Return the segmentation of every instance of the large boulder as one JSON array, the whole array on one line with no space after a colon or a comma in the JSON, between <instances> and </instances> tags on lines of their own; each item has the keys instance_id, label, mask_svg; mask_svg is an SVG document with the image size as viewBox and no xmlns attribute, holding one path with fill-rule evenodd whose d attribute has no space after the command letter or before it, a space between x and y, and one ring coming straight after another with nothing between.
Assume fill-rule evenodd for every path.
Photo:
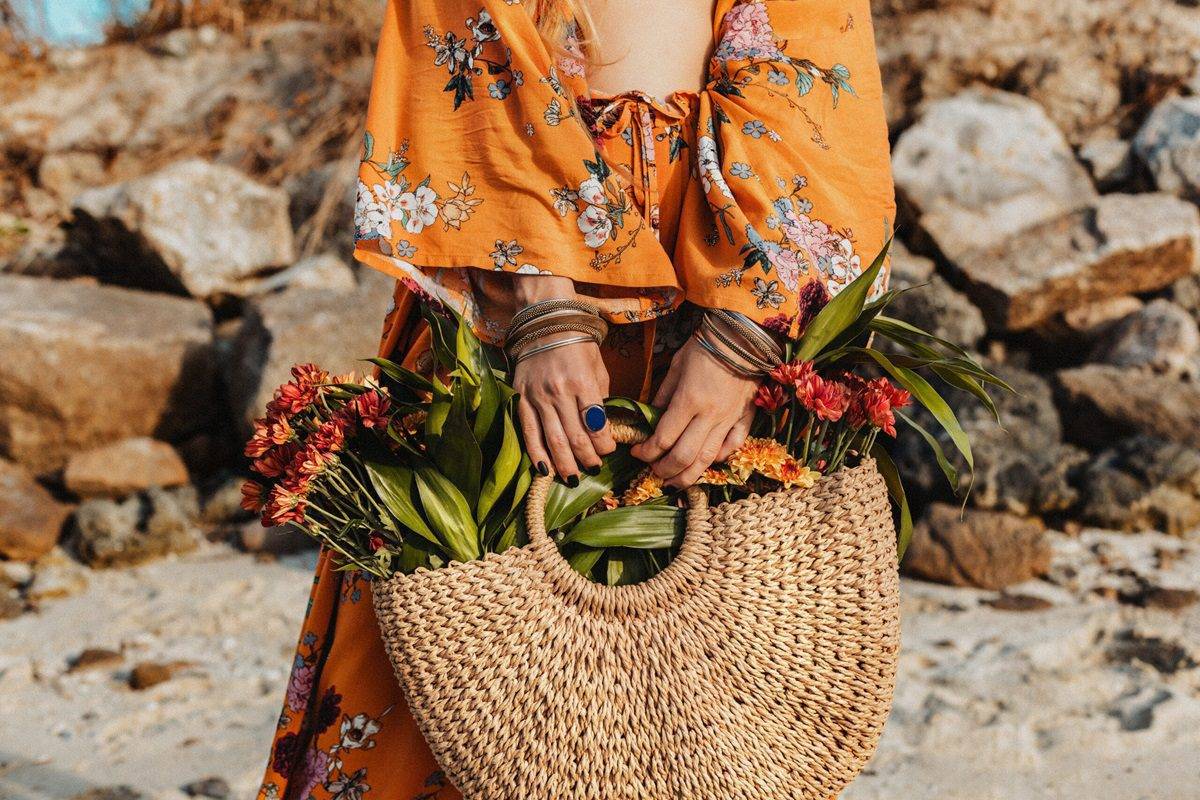
<instances>
[{"instance_id":1,"label":"large boulder","mask_svg":"<svg viewBox=\"0 0 1200 800\"><path fill-rule=\"evenodd\" d=\"M74 200L73 240L91 259L96 273L103 281L137 287L185 293L200 298L243 293L245 280L294 262L296 254L286 192L257 183L233 168L190 159L170 166L150 175L82 193Z\"/></svg>"},{"instance_id":2,"label":"large boulder","mask_svg":"<svg viewBox=\"0 0 1200 800\"><path fill-rule=\"evenodd\" d=\"M1134 152L1148 168L1160 190L1193 199L1200 198L1200 96L1170 98L1156 106L1136 135L1134 142Z\"/></svg>"},{"instance_id":3,"label":"large boulder","mask_svg":"<svg viewBox=\"0 0 1200 800\"><path fill-rule=\"evenodd\" d=\"M19 466L0 459L0 559L27 561L36 559L51 551L59 539L63 526L70 514L70 508L56 501L52 495Z\"/></svg>"},{"instance_id":4,"label":"large boulder","mask_svg":"<svg viewBox=\"0 0 1200 800\"><path fill-rule=\"evenodd\" d=\"M972 395L954 390L942 390L971 441L976 473L969 501L978 508L1004 510L1022 515L1061 511L1073 505L1079 495L1070 483L1071 473L1088 458L1084 451L1063 441L1062 425L1048 382L1036 375L1012 365L986 364L1013 387L1013 393L992 390L1000 419L999 423ZM945 497L947 492L944 479L926 443L911 431L902 428L894 455L907 484L918 497ZM912 412L925 428L936 435L945 452L965 477L966 464L954 453L952 443L926 411L918 408Z\"/></svg>"},{"instance_id":5,"label":"large boulder","mask_svg":"<svg viewBox=\"0 0 1200 800\"><path fill-rule=\"evenodd\" d=\"M913 210L922 231L950 261L969 250L1011 242L1019 231L1089 205L1096 197L1095 187L1063 137L1039 105L1021 96L993 90L975 89L928 104L918 122L900 136L893 152L894 177L900 199Z\"/></svg>"},{"instance_id":6,"label":"large boulder","mask_svg":"<svg viewBox=\"0 0 1200 800\"><path fill-rule=\"evenodd\" d=\"M195 301L116 288L0 275L0 404L0 453L41 475L61 468L71 453L128 437L150 435L173 441L205 426L214 410L215 361L212 346L212 319L210 309Z\"/></svg>"},{"instance_id":7,"label":"large boulder","mask_svg":"<svg viewBox=\"0 0 1200 800\"><path fill-rule=\"evenodd\" d=\"M1051 551L1041 524L1035 520L997 511L968 510L961 513L957 506L938 503L931 506L926 517L915 526L912 541L902 564L907 574L927 580L954 585L996 590L1043 575L1050 569Z\"/></svg>"},{"instance_id":8,"label":"large boulder","mask_svg":"<svg viewBox=\"0 0 1200 800\"><path fill-rule=\"evenodd\" d=\"M191 486L172 490L154 488L119 503L110 499L93 499L82 503L75 516L72 544L79 558L92 567L108 567L132 565L169 554L187 552L198 546L203 537L197 523L199 512L197 494Z\"/></svg>"},{"instance_id":9,"label":"large boulder","mask_svg":"<svg viewBox=\"0 0 1200 800\"><path fill-rule=\"evenodd\" d=\"M1066 402L1072 411L1071 417L1087 423L1075 426L1078 438L1097 441L1110 440L1113 435L1141 432L1151 434L1167 440L1200 447L1200 384L1168 375L1158 374L1147 368L1123 367L1101 364L1089 364L1060 371L1057 376Z\"/></svg>"},{"instance_id":10,"label":"large boulder","mask_svg":"<svg viewBox=\"0 0 1200 800\"><path fill-rule=\"evenodd\" d=\"M1195 270L1200 249L1200 213L1192 204L1164 194L1130 195L1112 194L1101 197L1093 206L1041 223L990 246L982 246L959 253L952 261L970 297L981 307L990 326L997 331L1032 329L1062 312L1104 298L1159 290Z\"/></svg>"},{"instance_id":11,"label":"large boulder","mask_svg":"<svg viewBox=\"0 0 1200 800\"><path fill-rule=\"evenodd\" d=\"M226 377L234 416L248 428L254 418L261 416L276 387L288 380L291 367L298 363L312 362L335 373L370 370L370 366L361 360L375 356L379 348L382 318L392 303L394 280L372 270L362 270L360 284L354 292L340 294L314 289L291 288L249 301L244 322L231 344L226 364Z\"/></svg>"},{"instance_id":12,"label":"large boulder","mask_svg":"<svg viewBox=\"0 0 1200 800\"><path fill-rule=\"evenodd\" d=\"M147 437L136 437L71 455L64 471L63 480L68 490L80 497L124 497L152 487L172 487L187 484L189 477L187 469L180 455L169 444Z\"/></svg>"},{"instance_id":13,"label":"large boulder","mask_svg":"<svg viewBox=\"0 0 1200 800\"><path fill-rule=\"evenodd\" d=\"M1081 485L1083 495L1079 515L1084 521L1104 528L1131 531L1155 529L1177 536L1200 526L1200 449L1150 436L1141 435L1122 440L1104 451L1087 467Z\"/></svg>"},{"instance_id":14,"label":"large boulder","mask_svg":"<svg viewBox=\"0 0 1200 800\"><path fill-rule=\"evenodd\" d=\"M968 348L974 348L987 332L982 312L963 294L952 288L943 278L935 274L929 276L924 283L897 296L887 310L887 314L919 327L932 334Z\"/></svg>"},{"instance_id":15,"label":"large boulder","mask_svg":"<svg viewBox=\"0 0 1200 800\"><path fill-rule=\"evenodd\" d=\"M1123 318L1103 334L1095 344L1090 361L1120 366L1145 366L1166 374L1181 376L1196 375L1198 365L1197 357L1200 352L1200 328L1187 310L1169 300L1158 298Z\"/></svg>"}]
</instances>

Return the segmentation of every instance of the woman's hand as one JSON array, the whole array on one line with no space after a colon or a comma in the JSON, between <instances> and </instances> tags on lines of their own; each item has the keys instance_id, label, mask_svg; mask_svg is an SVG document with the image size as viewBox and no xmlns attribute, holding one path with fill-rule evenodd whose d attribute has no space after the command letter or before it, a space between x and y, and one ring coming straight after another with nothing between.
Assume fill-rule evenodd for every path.
<instances>
[{"instance_id":1,"label":"woman's hand","mask_svg":"<svg viewBox=\"0 0 1200 800\"><path fill-rule=\"evenodd\" d=\"M544 475L554 472L570 485L577 485L581 468L594 472L601 466L602 457L614 451L616 446L609 427L592 434L583 424L582 413L589 405L603 404L609 390L609 376L598 345L589 341L565 346L534 355L521 361L515 368L513 376L514 389L519 393L518 414L527 451L536 470ZM569 279L545 276L514 276L514 287L519 308L546 299L575 298L573 283ZM574 337L577 333L551 334L538 340L538 344Z\"/></svg>"},{"instance_id":2,"label":"woman's hand","mask_svg":"<svg viewBox=\"0 0 1200 800\"><path fill-rule=\"evenodd\" d=\"M654 473L668 485L682 488L692 485L712 463L726 459L743 443L749 432L754 414L753 398L758 385L758 381L733 374L691 338L675 355L665 379L652 404L667 408L651 437L630 450L634 456L650 464Z\"/></svg>"}]
</instances>

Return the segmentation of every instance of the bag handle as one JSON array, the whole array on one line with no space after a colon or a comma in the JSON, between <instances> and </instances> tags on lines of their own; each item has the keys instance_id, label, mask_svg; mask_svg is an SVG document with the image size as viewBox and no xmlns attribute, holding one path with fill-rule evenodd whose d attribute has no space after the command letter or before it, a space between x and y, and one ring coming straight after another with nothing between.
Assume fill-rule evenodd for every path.
<instances>
[{"instance_id":1,"label":"bag handle","mask_svg":"<svg viewBox=\"0 0 1200 800\"><path fill-rule=\"evenodd\" d=\"M549 491L555 480L549 476L536 476L530 486L527 498L526 518L528 534L531 542L541 547L548 543L557 547L551 540L545 526L545 507ZM706 491L694 484L685 491L688 510L685 529L685 539L701 525L707 526L708 510L708 497ZM619 420L610 420L609 426L615 441L619 444L636 445L648 439L648 434L640 428Z\"/></svg>"}]
</instances>

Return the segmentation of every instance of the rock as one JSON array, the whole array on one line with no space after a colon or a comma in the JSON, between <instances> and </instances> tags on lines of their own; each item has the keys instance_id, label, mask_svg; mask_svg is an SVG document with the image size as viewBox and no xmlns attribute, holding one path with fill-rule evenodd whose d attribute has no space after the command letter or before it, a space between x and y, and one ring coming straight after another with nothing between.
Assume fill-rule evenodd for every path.
<instances>
[{"instance_id":1,"label":"rock","mask_svg":"<svg viewBox=\"0 0 1200 800\"><path fill-rule=\"evenodd\" d=\"M184 785L181 790L190 797L203 797L215 800L227 800L232 794L231 788L227 781L219 777L208 777Z\"/></svg>"},{"instance_id":2,"label":"rock","mask_svg":"<svg viewBox=\"0 0 1200 800\"><path fill-rule=\"evenodd\" d=\"M1102 442L1119 433L1144 432L1167 440L1200 447L1200 385L1143 369L1091 364L1058 372L1057 379L1073 417L1086 422L1087 429L1078 428L1079 437L1083 439L1099 437ZM1102 420L1107 421L1107 426L1096 425Z\"/></svg>"},{"instance_id":3,"label":"rock","mask_svg":"<svg viewBox=\"0 0 1200 800\"><path fill-rule=\"evenodd\" d=\"M1134 152L1149 169L1159 189L1181 197L1200 198L1200 97L1171 97L1156 106L1138 132L1133 143Z\"/></svg>"},{"instance_id":4,"label":"rock","mask_svg":"<svg viewBox=\"0 0 1200 800\"><path fill-rule=\"evenodd\" d=\"M245 479L239 476L228 476L220 484L203 499L200 520L209 525L225 525L243 522L254 516L241 507L241 488Z\"/></svg>"},{"instance_id":5,"label":"rock","mask_svg":"<svg viewBox=\"0 0 1200 800\"><path fill-rule=\"evenodd\" d=\"M1105 654L1110 663L1123 664L1143 664L1164 675L1172 675L1182 670L1189 670L1197 667L1198 663L1182 644L1155 636L1149 636L1132 629L1126 629L1117 632L1106 645Z\"/></svg>"},{"instance_id":6,"label":"rock","mask_svg":"<svg viewBox=\"0 0 1200 800\"><path fill-rule=\"evenodd\" d=\"M226 369L232 408L248 433L251 420L261 416L276 387L289 379L291 366L298 363L312 362L335 373L364 370L362 359L374 356L379 349L380 320L392 302L394 280L372 270L363 270L361 283L353 293L342 295L307 289L291 289L249 301L245 320L232 346Z\"/></svg>"},{"instance_id":7,"label":"rock","mask_svg":"<svg viewBox=\"0 0 1200 800\"><path fill-rule=\"evenodd\" d=\"M972 89L928 104L917 123L900 135L893 153L894 178L901 201L912 208L923 233L952 261L967 251L998 246L1012 241L1019 231L1089 205L1096 197L1095 188L1060 132L1037 103L1017 95L988 89Z\"/></svg>"},{"instance_id":8,"label":"rock","mask_svg":"<svg viewBox=\"0 0 1200 800\"><path fill-rule=\"evenodd\" d=\"M930 275L924 283L896 297L888 308L888 314L918 327L932 334L946 339L967 348L974 348L987 332L982 313L961 293L952 288L944 279L937 275Z\"/></svg>"},{"instance_id":9,"label":"rock","mask_svg":"<svg viewBox=\"0 0 1200 800\"><path fill-rule=\"evenodd\" d=\"M1121 592L1118 596L1119 602L1144 608L1171 611L1179 611L1191 607L1200 601L1200 592L1190 589L1172 588L1149 585L1144 585L1133 591Z\"/></svg>"},{"instance_id":10,"label":"rock","mask_svg":"<svg viewBox=\"0 0 1200 800\"><path fill-rule=\"evenodd\" d=\"M71 453L128 437L151 435L167 440L178 439L208 424L214 409L215 372L211 311L196 301L91 285L0 275L0 402L0 452L40 475L62 468Z\"/></svg>"},{"instance_id":11,"label":"rock","mask_svg":"<svg viewBox=\"0 0 1200 800\"><path fill-rule=\"evenodd\" d=\"M18 593L13 590L0 589L0 621L10 620L15 619L21 616L29 610L28 606L20 597Z\"/></svg>"},{"instance_id":12,"label":"rock","mask_svg":"<svg viewBox=\"0 0 1200 800\"><path fill-rule=\"evenodd\" d=\"M1043 536L1043 529L1039 522L1003 512L968 510L960 517L959 507L937 503L930 506L927 517L916 526L911 544L902 565L907 574L935 582L988 589L999 589L1045 574L1050 567L1051 551Z\"/></svg>"},{"instance_id":13,"label":"rock","mask_svg":"<svg viewBox=\"0 0 1200 800\"><path fill-rule=\"evenodd\" d=\"M179 670L183 666L177 662L173 663L141 662L134 666L129 675L128 684L133 691L143 691L170 680Z\"/></svg>"},{"instance_id":14,"label":"rock","mask_svg":"<svg viewBox=\"0 0 1200 800\"><path fill-rule=\"evenodd\" d=\"M1177 535L1200 525L1200 449L1144 435L1123 440L1098 455L1088 466L1081 481L1082 501L1079 516L1085 521L1105 528L1132 531L1151 529Z\"/></svg>"},{"instance_id":15,"label":"rock","mask_svg":"<svg viewBox=\"0 0 1200 800\"><path fill-rule=\"evenodd\" d=\"M1200 251L1200 212L1189 203L1161 194L1137 195L1112 194L1101 197L1093 206L1035 225L992 246L984 246L962 252L952 260L969 296L983 311L991 328L999 332L1034 328L1057 313L1109 297L1155 291L1194 271Z\"/></svg>"},{"instance_id":16,"label":"rock","mask_svg":"<svg viewBox=\"0 0 1200 800\"><path fill-rule=\"evenodd\" d=\"M1158 687L1144 686L1120 698L1108 711L1108 715L1118 720L1121 730L1127 732L1147 731L1153 724L1155 708L1173 697L1168 690Z\"/></svg>"},{"instance_id":17,"label":"rock","mask_svg":"<svg viewBox=\"0 0 1200 800\"><path fill-rule=\"evenodd\" d=\"M34 573L30 563L22 561L0 561L0 587L11 588L25 588L33 579Z\"/></svg>"},{"instance_id":18,"label":"rock","mask_svg":"<svg viewBox=\"0 0 1200 800\"><path fill-rule=\"evenodd\" d=\"M1062 427L1049 384L1037 375L1013 366L986 362L986 366L1010 384L1015 392L992 391L1000 418L999 424L970 394L949 391L945 395L971 442L975 465L975 479L969 501L977 507L1004 510L1023 515L1060 511L1072 506L1079 495L1068 480L1073 470L1087 458L1085 451L1063 442ZM910 431L901 432L894 454L909 490L918 496L941 498L947 494L946 482L925 443ZM939 442L965 479L965 464L952 451L952 445L945 433L937 433ZM914 416L931 432L939 429L931 417L921 409L913 409Z\"/></svg>"},{"instance_id":19,"label":"rock","mask_svg":"<svg viewBox=\"0 0 1200 800\"><path fill-rule=\"evenodd\" d=\"M172 553L188 552L196 547L203 538L195 523L199 515L196 493L191 487L176 490L152 489L119 503L108 499L89 500L82 504L76 514L74 544L76 552L88 564L95 567L108 567L134 564Z\"/></svg>"},{"instance_id":20,"label":"rock","mask_svg":"<svg viewBox=\"0 0 1200 800\"><path fill-rule=\"evenodd\" d=\"M1122 319L1140 310L1144 305L1142 301L1136 297L1128 295L1122 295L1092 302L1067 310L1063 315L1063 322L1072 333L1085 339L1095 339L1109 330Z\"/></svg>"},{"instance_id":21,"label":"rock","mask_svg":"<svg viewBox=\"0 0 1200 800\"><path fill-rule=\"evenodd\" d=\"M30 561L45 555L53 549L71 512L69 507L56 501L52 495L17 465L0 460L0 557L16 561Z\"/></svg>"},{"instance_id":22,"label":"rock","mask_svg":"<svg viewBox=\"0 0 1200 800\"><path fill-rule=\"evenodd\" d=\"M169 444L146 437L136 437L72 455L68 461L64 473L64 481L67 488L76 495L82 497L124 497L152 487L174 487L188 483L188 471L178 453Z\"/></svg>"},{"instance_id":23,"label":"rock","mask_svg":"<svg viewBox=\"0 0 1200 800\"><path fill-rule=\"evenodd\" d=\"M104 648L86 648L69 661L68 673L74 673L90 669L105 668L112 668L118 666L123 662L124 658L121 651Z\"/></svg>"},{"instance_id":24,"label":"rock","mask_svg":"<svg viewBox=\"0 0 1200 800\"><path fill-rule=\"evenodd\" d=\"M127 785L106 787L97 787L73 796L69 800L142 800L143 795Z\"/></svg>"},{"instance_id":25,"label":"rock","mask_svg":"<svg viewBox=\"0 0 1200 800\"><path fill-rule=\"evenodd\" d=\"M43 600L63 598L80 593L87 588L89 580L89 571L83 565L71 558L59 546L35 564L33 580L24 591L26 599L35 603Z\"/></svg>"},{"instance_id":26,"label":"rock","mask_svg":"<svg viewBox=\"0 0 1200 800\"><path fill-rule=\"evenodd\" d=\"M1011 594L1007 592L1002 592L999 597L983 601L985 605L998 610L1019 612L1044 610L1054 607L1053 603L1045 598L1024 594Z\"/></svg>"},{"instance_id":27,"label":"rock","mask_svg":"<svg viewBox=\"0 0 1200 800\"><path fill-rule=\"evenodd\" d=\"M38 165L38 182L41 187L47 190L63 201L69 201L84 190L99 186L106 182L106 170L104 162L97 154L89 152L63 152L47 154Z\"/></svg>"},{"instance_id":28,"label":"rock","mask_svg":"<svg viewBox=\"0 0 1200 800\"><path fill-rule=\"evenodd\" d=\"M341 294L352 292L358 286L353 270L340 258L330 253L326 253L302 259L293 266L267 277L250 282L242 291L246 294L261 294L288 287L321 290Z\"/></svg>"},{"instance_id":29,"label":"rock","mask_svg":"<svg viewBox=\"0 0 1200 800\"><path fill-rule=\"evenodd\" d=\"M1091 361L1125 367L1148 367L1158 372L1178 376L1194 376L1198 370L1197 356L1200 352L1200 331L1196 322L1186 310L1168 300L1159 298L1153 301L1118 322L1096 345L1090 357Z\"/></svg>"},{"instance_id":30,"label":"rock","mask_svg":"<svg viewBox=\"0 0 1200 800\"><path fill-rule=\"evenodd\" d=\"M1134 163L1131 143L1120 139L1103 137L1091 139L1083 144L1079 151L1079 157L1090 171L1095 182L1101 189L1110 191L1126 184L1133 178L1133 169Z\"/></svg>"},{"instance_id":31,"label":"rock","mask_svg":"<svg viewBox=\"0 0 1200 800\"><path fill-rule=\"evenodd\" d=\"M927 282L935 275L935 264L931 259L911 253L900 241L893 241L890 252L890 288L897 289L907 289Z\"/></svg>"},{"instance_id":32,"label":"rock","mask_svg":"<svg viewBox=\"0 0 1200 800\"><path fill-rule=\"evenodd\" d=\"M1015 78L1018 84L1028 87L1026 95L1041 105L1054 123L1074 142L1113 119L1121 102L1120 73L1109 64L1089 51L1091 46L1084 39L1071 49L1054 53L1049 57L1025 61Z\"/></svg>"},{"instance_id":33,"label":"rock","mask_svg":"<svg viewBox=\"0 0 1200 800\"><path fill-rule=\"evenodd\" d=\"M231 168L194 159L171 165L150 175L86 192L75 199L72 239L90 254L96 274L104 281L133 287L185 293L201 298L243 293L246 279L295 261L295 247L288 212L288 197L284 191L260 184Z\"/></svg>"}]
</instances>

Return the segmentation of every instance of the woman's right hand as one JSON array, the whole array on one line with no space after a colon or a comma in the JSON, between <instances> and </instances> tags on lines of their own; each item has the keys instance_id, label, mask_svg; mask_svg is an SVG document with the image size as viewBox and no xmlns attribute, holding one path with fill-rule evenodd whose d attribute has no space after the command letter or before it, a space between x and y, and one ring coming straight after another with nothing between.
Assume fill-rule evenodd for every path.
<instances>
[{"instance_id":1,"label":"woman's right hand","mask_svg":"<svg viewBox=\"0 0 1200 800\"><path fill-rule=\"evenodd\" d=\"M613 452L616 446L609 425L594 434L583 425L582 413L589 405L603 404L609 390L609 376L598 345L590 341L573 344L539 353L523 360L514 368L513 386L519 394L518 413L526 449L536 471L543 475L555 473L570 485L577 485L581 468L593 473L601 467L602 457ZM575 298L573 285L569 279L544 276L513 276L519 307L547 299ZM542 344L579 335L569 333L548 335L536 343Z\"/></svg>"}]
</instances>

